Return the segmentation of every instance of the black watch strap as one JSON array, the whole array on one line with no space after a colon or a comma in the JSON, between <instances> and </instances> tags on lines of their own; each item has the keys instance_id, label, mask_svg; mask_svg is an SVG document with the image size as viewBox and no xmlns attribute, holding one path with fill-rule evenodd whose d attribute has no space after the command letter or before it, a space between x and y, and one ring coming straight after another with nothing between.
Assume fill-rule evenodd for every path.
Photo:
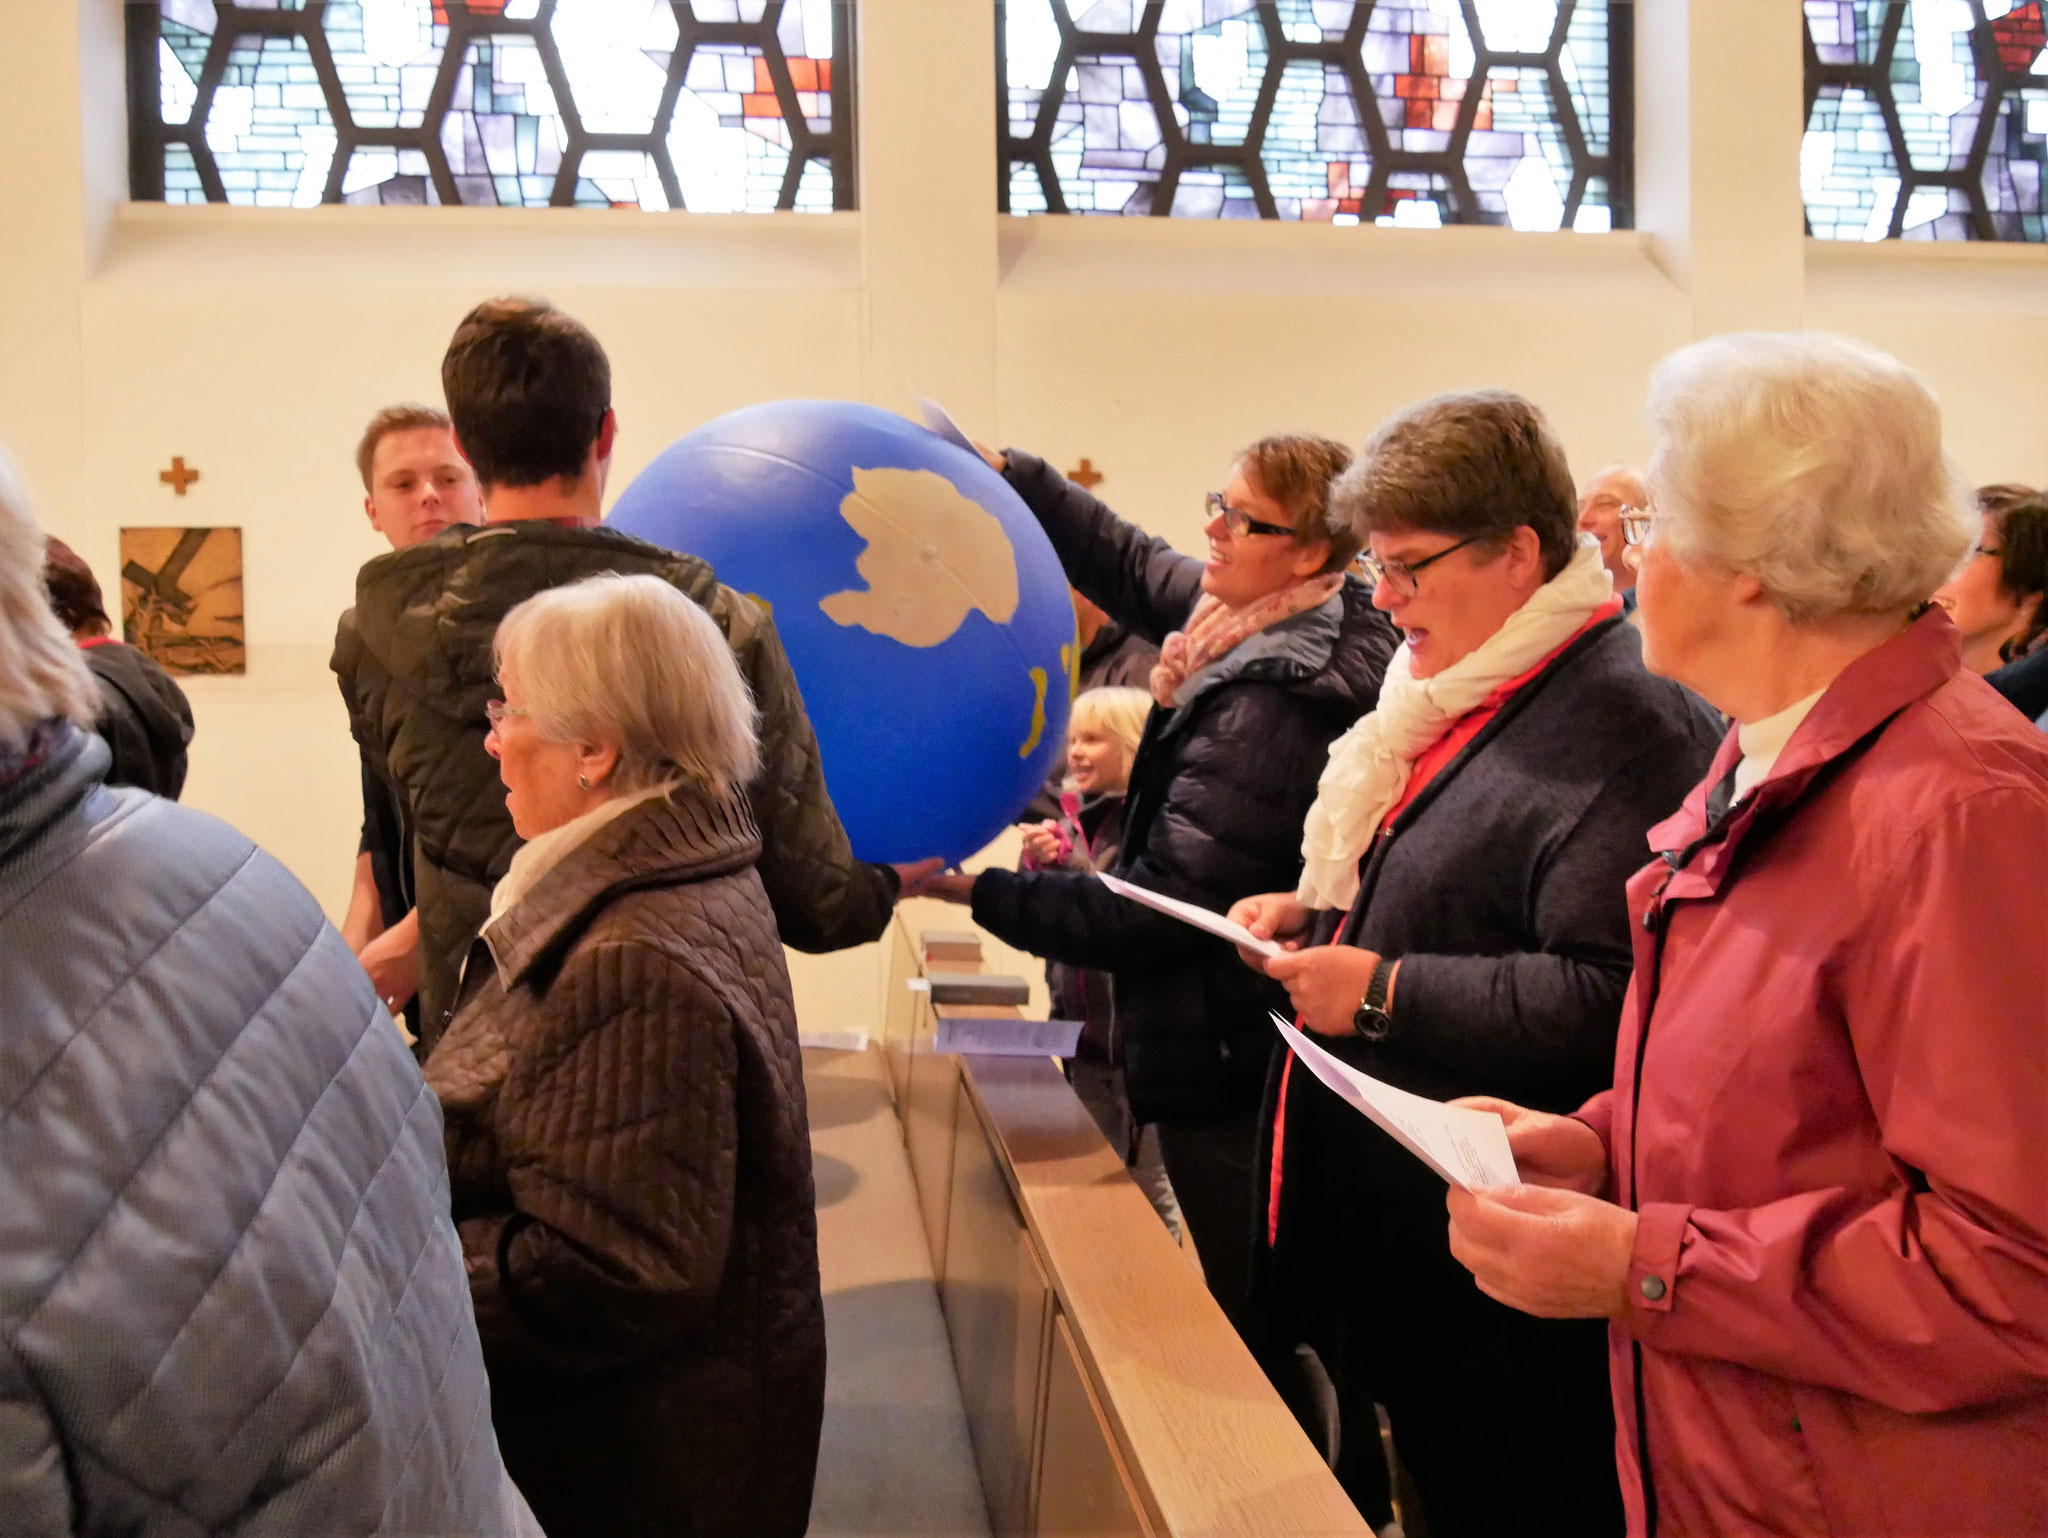
<instances>
[{"instance_id":1,"label":"black watch strap","mask_svg":"<svg viewBox=\"0 0 2048 1538\"><path fill-rule=\"evenodd\" d=\"M1371 1041L1384 1041L1391 1030L1391 1017L1386 1007L1394 962L1383 956L1377 963L1369 979L1364 998L1354 1014L1354 1026L1360 1037Z\"/></svg>"}]
</instances>

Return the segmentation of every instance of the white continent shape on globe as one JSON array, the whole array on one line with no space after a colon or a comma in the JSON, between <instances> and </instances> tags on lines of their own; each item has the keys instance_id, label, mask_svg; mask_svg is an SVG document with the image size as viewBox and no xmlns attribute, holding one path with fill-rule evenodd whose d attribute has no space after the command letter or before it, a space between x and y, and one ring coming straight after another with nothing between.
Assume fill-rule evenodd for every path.
<instances>
[{"instance_id":1,"label":"white continent shape on globe","mask_svg":"<svg viewBox=\"0 0 2048 1538\"><path fill-rule=\"evenodd\" d=\"M841 517L868 543L855 564L867 587L830 594L819 602L824 613L840 626L856 626L919 649L939 646L953 636L976 608L999 626L1012 620L1021 599L1015 552L999 519L940 474L927 470L854 467L854 489L840 504Z\"/></svg>"}]
</instances>

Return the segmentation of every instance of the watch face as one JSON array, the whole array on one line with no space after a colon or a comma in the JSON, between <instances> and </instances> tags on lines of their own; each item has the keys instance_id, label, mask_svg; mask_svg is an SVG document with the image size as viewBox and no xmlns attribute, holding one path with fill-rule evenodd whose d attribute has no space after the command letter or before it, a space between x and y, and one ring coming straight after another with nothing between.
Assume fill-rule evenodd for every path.
<instances>
[{"instance_id":1,"label":"watch face","mask_svg":"<svg viewBox=\"0 0 2048 1538\"><path fill-rule=\"evenodd\" d=\"M1369 1041L1381 1041L1387 1038L1391 1025L1391 1018L1387 1011L1365 1003L1359 1007L1354 1016L1354 1025L1359 1035Z\"/></svg>"}]
</instances>

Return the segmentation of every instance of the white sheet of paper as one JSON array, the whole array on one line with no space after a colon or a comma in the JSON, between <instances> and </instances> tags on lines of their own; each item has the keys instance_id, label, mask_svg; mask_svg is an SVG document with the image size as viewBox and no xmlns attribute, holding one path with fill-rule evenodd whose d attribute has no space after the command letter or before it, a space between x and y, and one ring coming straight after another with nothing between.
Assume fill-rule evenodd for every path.
<instances>
[{"instance_id":1,"label":"white sheet of paper","mask_svg":"<svg viewBox=\"0 0 2048 1538\"><path fill-rule=\"evenodd\" d=\"M1284 953L1283 947L1276 942L1257 938L1247 929L1214 912L1129 883L1101 872L1097 878L1116 894L1154 909L1263 956L1274 957Z\"/></svg>"},{"instance_id":2,"label":"white sheet of paper","mask_svg":"<svg viewBox=\"0 0 2048 1538\"><path fill-rule=\"evenodd\" d=\"M1388 1133L1449 1182L1465 1188L1519 1184L1519 1179L1501 1118L1496 1113L1451 1106L1397 1088L1351 1067L1314 1043L1277 1013L1271 1015L1287 1044L1318 1079Z\"/></svg>"},{"instance_id":3,"label":"white sheet of paper","mask_svg":"<svg viewBox=\"0 0 2048 1538\"><path fill-rule=\"evenodd\" d=\"M979 451L941 404L919 393L917 399L923 424L931 431L950 442L980 457Z\"/></svg>"}]
</instances>

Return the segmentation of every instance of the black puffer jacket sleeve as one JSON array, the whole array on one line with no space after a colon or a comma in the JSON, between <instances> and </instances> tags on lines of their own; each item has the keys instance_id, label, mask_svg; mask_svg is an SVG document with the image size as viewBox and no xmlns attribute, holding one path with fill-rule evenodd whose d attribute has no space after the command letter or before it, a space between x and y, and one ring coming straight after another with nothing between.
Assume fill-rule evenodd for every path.
<instances>
[{"instance_id":1,"label":"black puffer jacket sleeve","mask_svg":"<svg viewBox=\"0 0 2048 1538\"><path fill-rule=\"evenodd\" d=\"M1046 462L1021 450L1007 450L1005 477L1037 518L1053 546L1071 585L1128 629L1156 643L1183 625L1199 594L1203 563L1118 517L1108 506L1052 469Z\"/></svg>"},{"instance_id":2,"label":"black puffer jacket sleeve","mask_svg":"<svg viewBox=\"0 0 2048 1538\"><path fill-rule=\"evenodd\" d=\"M1334 728L1275 684L1241 683L1217 691L1192 705L1205 719L1178 727L1157 749L1171 754L1169 771L1140 849L1124 845L1132 861L1116 873L1133 883L1219 912L1249 894L1292 888L1299 876L1302 817ZM978 875L972 896L975 921L1006 942L1043 958L1076 966L1123 971L1181 965L1191 958L1230 958L1229 947L1202 932L1114 894L1092 877L1056 872L1027 873L993 870Z\"/></svg>"},{"instance_id":3,"label":"black puffer jacket sleeve","mask_svg":"<svg viewBox=\"0 0 2048 1538\"><path fill-rule=\"evenodd\" d=\"M802 952L829 952L878 939L893 912L899 885L894 869L856 859L827 787L816 735L771 615L760 605L720 585L703 605L725 632L760 713L761 767L747 790L765 845L757 867L785 943Z\"/></svg>"}]
</instances>

